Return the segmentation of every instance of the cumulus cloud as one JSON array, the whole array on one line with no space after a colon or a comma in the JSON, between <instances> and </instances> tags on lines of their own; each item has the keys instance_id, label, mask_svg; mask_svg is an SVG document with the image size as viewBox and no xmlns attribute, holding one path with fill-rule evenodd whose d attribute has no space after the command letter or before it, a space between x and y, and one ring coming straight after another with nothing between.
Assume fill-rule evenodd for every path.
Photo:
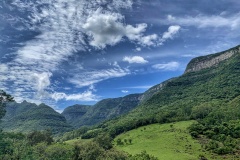
<instances>
[{"instance_id":1,"label":"cumulus cloud","mask_svg":"<svg viewBox=\"0 0 240 160\"><path fill-rule=\"evenodd\" d=\"M173 26L170 26L168 29L168 31L163 33L162 40L164 41L168 39L172 39L174 35L178 33L181 27L177 25Z\"/></svg>"},{"instance_id":2,"label":"cumulus cloud","mask_svg":"<svg viewBox=\"0 0 240 160\"><path fill-rule=\"evenodd\" d=\"M148 63L148 61L144 59L144 58L140 56L136 56L130 57L127 56L122 59L124 60L122 61L127 62L131 64L134 63L143 64Z\"/></svg>"},{"instance_id":3,"label":"cumulus cloud","mask_svg":"<svg viewBox=\"0 0 240 160\"><path fill-rule=\"evenodd\" d=\"M156 64L152 66L154 69L168 71L174 71L178 69L180 65L179 62L170 62L168 63Z\"/></svg>"},{"instance_id":4,"label":"cumulus cloud","mask_svg":"<svg viewBox=\"0 0 240 160\"><path fill-rule=\"evenodd\" d=\"M123 17L122 15L115 13L101 13L101 11L99 8L98 10L88 17L86 23L82 26L91 37L90 45L91 45L98 48L105 48L107 44L108 45L114 45L122 40L122 38L124 35L125 29L123 25L120 21Z\"/></svg>"},{"instance_id":5,"label":"cumulus cloud","mask_svg":"<svg viewBox=\"0 0 240 160\"><path fill-rule=\"evenodd\" d=\"M99 9L96 11L87 18L86 22L83 26L83 28L89 36L90 38L90 45L91 45L97 48L104 48L108 45L112 45L112 46L118 43L123 40L123 37L127 37L130 41L134 41L140 45L147 46L151 46L155 45L157 40L158 36L155 34L144 36L144 34L143 34L146 30L147 26L148 25L144 23L142 24L137 24L135 27L131 25L125 25L123 22L124 17L121 14L117 13L107 12L103 12L102 9Z\"/></svg>"}]
</instances>

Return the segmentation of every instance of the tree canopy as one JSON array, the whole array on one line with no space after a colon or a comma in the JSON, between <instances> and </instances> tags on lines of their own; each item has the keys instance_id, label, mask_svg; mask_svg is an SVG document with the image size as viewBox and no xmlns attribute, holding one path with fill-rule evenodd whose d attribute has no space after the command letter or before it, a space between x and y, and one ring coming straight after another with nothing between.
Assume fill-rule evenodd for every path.
<instances>
[{"instance_id":1,"label":"tree canopy","mask_svg":"<svg viewBox=\"0 0 240 160\"><path fill-rule=\"evenodd\" d=\"M13 101L15 99L10 95L5 92L6 91L0 90L0 120L4 115L5 113L5 109L4 108L7 102Z\"/></svg>"}]
</instances>

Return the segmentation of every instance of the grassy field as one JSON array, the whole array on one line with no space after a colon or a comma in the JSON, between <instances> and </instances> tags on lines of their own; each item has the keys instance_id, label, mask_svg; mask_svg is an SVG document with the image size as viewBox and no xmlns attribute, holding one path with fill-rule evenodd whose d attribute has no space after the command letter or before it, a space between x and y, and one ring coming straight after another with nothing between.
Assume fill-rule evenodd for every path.
<instances>
[{"instance_id":1,"label":"grassy field","mask_svg":"<svg viewBox=\"0 0 240 160\"><path fill-rule=\"evenodd\" d=\"M82 144L92 141L92 139L85 139L77 138L79 139L75 138L77 139L73 139L71 140L65 141L65 143L71 145L78 144Z\"/></svg>"},{"instance_id":2,"label":"grassy field","mask_svg":"<svg viewBox=\"0 0 240 160\"><path fill-rule=\"evenodd\" d=\"M224 157L222 157L214 155L201 149L201 145L198 141L193 139L189 134L186 128L195 121L184 121L182 122L173 123L165 124L155 124L143 127L124 133L115 138L114 144L117 149L125 151L133 155L141 152L145 150L149 154L159 158L161 160L199 160L200 154L209 159L223 159ZM231 157L226 157L225 158L229 159ZM119 138L123 144L120 143ZM118 145L117 143L118 140Z\"/></svg>"}]
</instances>

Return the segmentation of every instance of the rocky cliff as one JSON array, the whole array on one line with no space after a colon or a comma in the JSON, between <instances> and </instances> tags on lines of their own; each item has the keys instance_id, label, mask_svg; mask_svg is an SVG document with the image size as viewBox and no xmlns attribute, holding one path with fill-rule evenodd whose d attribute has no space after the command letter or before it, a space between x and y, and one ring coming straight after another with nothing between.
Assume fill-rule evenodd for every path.
<instances>
[{"instance_id":1,"label":"rocky cliff","mask_svg":"<svg viewBox=\"0 0 240 160\"><path fill-rule=\"evenodd\" d=\"M202 70L203 69L209 68L217 65L223 61L227 60L228 59L234 55L238 53L239 55L240 47L240 46L237 46L237 47L230 49L226 51L215 54L195 58L192 60L190 62L187 67L185 71L185 73L193 72Z\"/></svg>"}]
</instances>

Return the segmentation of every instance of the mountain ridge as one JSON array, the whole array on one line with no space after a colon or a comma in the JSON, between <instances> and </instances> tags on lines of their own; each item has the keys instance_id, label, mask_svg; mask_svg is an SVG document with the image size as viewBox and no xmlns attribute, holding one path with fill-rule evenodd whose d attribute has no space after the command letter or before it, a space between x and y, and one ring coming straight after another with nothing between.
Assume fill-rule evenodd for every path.
<instances>
[{"instance_id":1,"label":"mountain ridge","mask_svg":"<svg viewBox=\"0 0 240 160\"><path fill-rule=\"evenodd\" d=\"M205 85L208 86L207 80L212 84L209 89L213 86L218 87L223 87L226 83L230 83L232 78L235 80L238 73L235 73L236 75L229 74L229 77L220 75L221 73L230 70L230 67L237 72L238 70L238 61L240 50L240 46L235 47L219 53L198 57L191 60L186 68L186 71L180 76L165 81L152 87L143 93L135 94L131 94L123 97L103 99L92 106L86 105L75 105L66 108L61 115L56 113L53 109L44 104L38 105L24 101L20 104L23 106L18 108L16 104L6 108L7 112L1 124L7 130L13 130L15 126L16 131L21 131L27 128L26 130L31 131L30 126L20 127L26 122L37 120L40 120L37 122L33 122L38 126L42 126L47 123L44 120L60 121L60 129L56 129L53 131L62 130L59 132L64 132L71 129L70 125L76 128L83 126L92 126L114 118L130 115L134 112L139 112L138 116L141 118L151 112L158 114L161 109L167 106L173 106L178 105L180 108L187 104L192 107L194 102L195 105L200 105L200 100L197 96L193 99L188 99L184 92L189 91L188 87L194 86L196 90L191 89L194 94L203 96L208 102L213 98L223 98L227 97L223 93L230 95L235 93L228 94L226 93L235 91L230 87L224 89L222 93L215 93L210 90L199 89L197 86L201 87ZM50 123L45 126L56 126L57 122L56 124ZM186 102L180 101L178 103L179 99L186 99ZM169 98L177 100L175 101L169 100ZM37 128L31 125L32 129ZM231 66L225 66L229 63ZM236 90L235 92L236 96L238 93ZM235 86L240 82L236 82ZM41 116L37 115L41 112ZM204 95L201 94L204 90ZM235 61L235 63L229 61ZM219 83L215 83L216 80ZM179 108L175 108L177 111ZM45 127L39 127L43 129Z\"/></svg>"},{"instance_id":2,"label":"mountain ridge","mask_svg":"<svg viewBox=\"0 0 240 160\"><path fill-rule=\"evenodd\" d=\"M84 115L83 115L82 119L79 119L79 122L75 122L81 124L79 125L74 125L80 127L81 125L82 127L85 122L87 125L94 125L102 122L103 121L113 118L115 118L124 114L127 114L128 112L142 104L147 103L148 103L149 98L150 99L165 88L170 86L173 85L173 87L177 85L188 85L186 84L191 82L187 78L186 80L180 83L179 82L175 82L178 78L183 76L183 77L188 74L194 74L194 72L196 72L213 67L214 67L235 55L240 52L240 46L236 46L228 50L221 52L204 56L193 58L188 64L185 71L181 76L173 78L171 78L165 81L150 88L146 91L143 93L139 94L138 100L139 100L138 104L134 106L134 107L123 113L116 114L113 116L107 116L106 114L110 114L110 112L108 111L104 114L105 110L99 111L98 112L98 120L94 120L94 122L91 122L91 120L95 115L96 117L96 113L94 113L94 110L99 108L100 106L103 107L110 107L107 105L101 103L106 103L104 102L113 100L112 101L121 99L122 97L115 98L111 99L104 99L96 104ZM113 108L117 107L117 104L111 104ZM109 111L109 108L104 108ZM205 73L206 75L209 75L209 73ZM125 96L126 97L130 95Z\"/></svg>"}]
</instances>

